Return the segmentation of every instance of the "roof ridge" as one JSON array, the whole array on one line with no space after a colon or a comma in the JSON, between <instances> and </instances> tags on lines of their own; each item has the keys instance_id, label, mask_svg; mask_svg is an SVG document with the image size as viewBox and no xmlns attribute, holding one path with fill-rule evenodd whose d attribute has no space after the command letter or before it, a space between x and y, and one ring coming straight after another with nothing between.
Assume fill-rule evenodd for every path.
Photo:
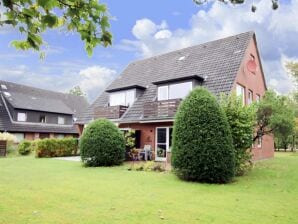
<instances>
[{"instance_id":1,"label":"roof ridge","mask_svg":"<svg viewBox=\"0 0 298 224\"><path fill-rule=\"evenodd\" d=\"M78 96L73 94L60 92L61 91L57 91L46 89L44 89L40 88L27 85L16 83L10 81L0 80L0 84L2 84L2 82L4 82L3 84L8 83L14 85L28 88L33 89L39 90L52 93L57 94L67 95L69 96L81 98L85 98L82 96Z\"/></svg>"}]
</instances>

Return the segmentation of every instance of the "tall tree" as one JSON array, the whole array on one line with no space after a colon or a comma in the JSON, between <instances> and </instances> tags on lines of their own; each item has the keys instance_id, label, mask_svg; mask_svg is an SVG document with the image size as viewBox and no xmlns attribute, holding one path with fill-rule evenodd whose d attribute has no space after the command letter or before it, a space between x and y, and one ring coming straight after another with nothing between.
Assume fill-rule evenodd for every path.
<instances>
[{"instance_id":1,"label":"tall tree","mask_svg":"<svg viewBox=\"0 0 298 224\"><path fill-rule=\"evenodd\" d=\"M217 0L217 1L227 4L231 4L236 5L245 3L245 0ZM274 10L278 9L279 6L278 1L279 0L272 0L272 9ZM199 5L203 4L208 2L208 0L194 0L192 1ZM251 9L252 12L255 12L257 9L256 5L252 4Z\"/></svg>"},{"instance_id":2,"label":"tall tree","mask_svg":"<svg viewBox=\"0 0 298 224\"><path fill-rule=\"evenodd\" d=\"M73 95L86 97L86 94L81 90L80 86L77 86L73 87L73 88L69 90L69 94L72 94Z\"/></svg>"},{"instance_id":3,"label":"tall tree","mask_svg":"<svg viewBox=\"0 0 298 224\"><path fill-rule=\"evenodd\" d=\"M254 142L258 138L263 136L267 134L273 134L277 137L284 140L293 134L295 118L293 105L291 101L288 97L284 96L279 96L273 91L267 91L265 95L262 100L258 103L257 108L257 133L254 138Z\"/></svg>"},{"instance_id":4,"label":"tall tree","mask_svg":"<svg viewBox=\"0 0 298 224\"><path fill-rule=\"evenodd\" d=\"M14 27L26 36L24 40L13 41L12 45L19 49L25 50L32 49L40 52L41 46L45 44L43 40L42 35L46 30L60 27L64 27L69 31L77 32L85 44L85 49L89 55L92 55L93 50L97 45L107 46L112 44L112 36L108 29L110 28L109 17L106 6L97 0L0 0L0 7L4 8L4 12L0 14L0 26L8 25Z\"/></svg>"}]
</instances>

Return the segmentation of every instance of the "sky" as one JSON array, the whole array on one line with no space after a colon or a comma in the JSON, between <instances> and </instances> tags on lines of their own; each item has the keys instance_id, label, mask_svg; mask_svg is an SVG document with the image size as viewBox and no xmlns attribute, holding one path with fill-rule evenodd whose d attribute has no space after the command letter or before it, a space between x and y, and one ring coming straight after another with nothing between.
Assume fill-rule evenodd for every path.
<instances>
[{"instance_id":1,"label":"sky","mask_svg":"<svg viewBox=\"0 0 298 224\"><path fill-rule=\"evenodd\" d=\"M280 6L278 10L271 10L271 0L247 0L245 5L236 6L223 4L217 1L211 1L207 4L199 6L195 5L191 0L106 0L102 2L107 4L111 17L111 31L113 35L113 45L107 48L101 47L96 48L92 57L88 57L83 45L77 33L69 33L61 29L48 31L42 36L47 43L45 59L41 60L38 53L29 51L18 51L10 45L10 41L22 38L21 34L10 27L0 27L0 80L4 80L46 89L63 92L68 92L73 86L79 86L87 95L89 102L93 102L109 83L115 79L125 68L132 61L198 44L248 31L255 31L264 69L267 85L283 95L293 90L293 84L286 72L285 63L290 60L298 60L298 0L280 0ZM257 8L256 14L249 10L253 1Z\"/></svg>"}]
</instances>

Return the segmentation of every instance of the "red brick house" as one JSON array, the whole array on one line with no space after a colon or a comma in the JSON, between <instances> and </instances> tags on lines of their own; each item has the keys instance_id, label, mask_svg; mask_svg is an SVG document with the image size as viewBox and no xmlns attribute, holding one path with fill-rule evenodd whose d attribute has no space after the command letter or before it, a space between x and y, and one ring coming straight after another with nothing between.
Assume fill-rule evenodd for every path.
<instances>
[{"instance_id":1,"label":"red brick house","mask_svg":"<svg viewBox=\"0 0 298 224\"><path fill-rule=\"evenodd\" d=\"M265 79L257 46L255 32L247 32L241 34L213 41L153 57L131 63L122 73L97 99L77 121L78 127L81 134L85 125L94 119L101 118L107 118L113 121L122 129L132 129L137 130L137 146L142 148L146 145L151 145L155 160L160 161L169 160L170 154L172 129L175 113L180 102L195 86L204 86L217 96L221 93L230 93L234 91L239 95L243 95L243 103L248 104L261 98L267 89ZM258 140L252 150L254 159L258 160L273 157L274 153L273 136L265 136Z\"/></svg>"}]
</instances>

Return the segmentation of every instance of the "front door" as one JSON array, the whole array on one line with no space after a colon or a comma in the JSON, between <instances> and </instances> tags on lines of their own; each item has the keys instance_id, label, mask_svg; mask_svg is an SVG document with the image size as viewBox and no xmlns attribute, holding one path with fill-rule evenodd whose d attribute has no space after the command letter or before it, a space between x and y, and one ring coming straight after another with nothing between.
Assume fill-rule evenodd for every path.
<instances>
[{"instance_id":1,"label":"front door","mask_svg":"<svg viewBox=\"0 0 298 224\"><path fill-rule=\"evenodd\" d=\"M166 161L167 152L169 152L171 147L171 143L172 137L171 139L172 133L172 127L160 127L156 128L156 140L155 155L156 161Z\"/></svg>"}]
</instances>

